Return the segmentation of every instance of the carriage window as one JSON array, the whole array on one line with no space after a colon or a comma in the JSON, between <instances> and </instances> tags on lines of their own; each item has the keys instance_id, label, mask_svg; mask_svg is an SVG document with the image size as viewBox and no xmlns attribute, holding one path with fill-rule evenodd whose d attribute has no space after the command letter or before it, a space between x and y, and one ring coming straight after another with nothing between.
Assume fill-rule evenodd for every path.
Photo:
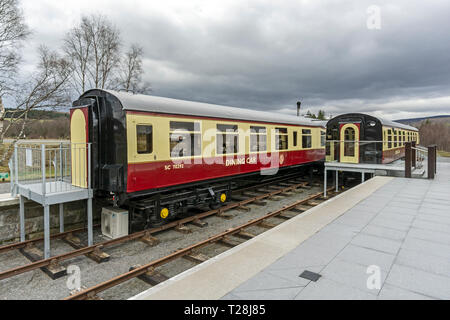
<instances>
[{"instance_id":1,"label":"carriage window","mask_svg":"<svg viewBox=\"0 0 450 320\"><path fill-rule=\"evenodd\" d=\"M200 131L200 123L198 122L185 122L175 121L171 121L170 124L170 131L174 131L179 130L189 132L187 131L198 132Z\"/></svg>"},{"instance_id":2,"label":"carriage window","mask_svg":"<svg viewBox=\"0 0 450 320\"><path fill-rule=\"evenodd\" d=\"M170 144L170 156L173 158L182 157L197 156L201 154L201 141L200 122L184 122L170 121L170 136L169 140Z\"/></svg>"},{"instance_id":3,"label":"carriage window","mask_svg":"<svg viewBox=\"0 0 450 320\"><path fill-rule=\"evenodd\" d=\"M393 141L393 146L394 148L397 147L397 139L398 141L397 133L394 129L393 131L393 135L394 139L393 138L394 143Z\"/></svg>"},{"instance_id":4,"label":"carriage window","mask_svg":"<svg viewBox=\"0 0 450 320\"><path fill-rule=\"evenodd\" d=\"M261 127L251 126L250 129L250 150L251 152L255 152L266 151L267 149L267 131L265 127Z\"/></svg>"},{"instance_id":5,"label":"carriage window","mask_svg":"<svg viewBox=\"0 0 450 320\"><path fill-rule=\"evenodd\" d=\"M297 147L297 142L298 136L297 138L298 134L297 131L294 131L293 134L293 146L296 147Z\"/></svg>"},{"instance_id":6,"label":"carriage window","mask_svg":"<svg viewBox=\"0 0 450 320\"><path fill-rule=\"evenodd\" d=\"M321 138L320 136L321 140L320 139L321 143L321 147L324 147L326 144L326 135L325 131L322 131L321 129Z\"/></svg>"},{"instance_id":7,"label":"carriage window","mask_svg":"<svg viewBox=\"0 0 450 320\"><path fill-rule=\"evenodd\" d=\"M390 130L388 130L388 149L392 148L392 131Z\"/></svg>"},{"instance_id":8,"label":"carriage window","mask_svg":"<svg viewBox=\"0 0 450 320\"><path fill-rule=\"evenodd\" d=\"M138 125L136 126L137 138L137 153L140 154L149 154L153 152L153 137L152 126L150 125Z\"/></svg>"},{"instance_id":9,"label":"carriage window","mask_svg":"<svg viewBox=\"0 0 450 320\"><path fill-rule=\"evenodd\" d=\"M287 150L288 148L288 133L287 128L275 128L275 144L276 150Z\"/></svg>"},{"instance_id":10,"label":"carriage window","mask_svg":"<svg viewBox=\"0 0 450 320\"><path fill-rule=\"evenodd\" d=\"M228 125L218 124L217 127L216 142L217 150L217 154L235 154L239 152L239 140L238 125Z\"/></svg>"},{"instance_id":11,"label":"carriage window","mask_svg":"<svg viewBox=\"0 0 450 320\"><path fill-rule=\"evenodd\" d=\"M311 148L312 146L312 139L311 130L309 129L303 129L302 132L302 148Z\"/></svg>"}]
</instances>

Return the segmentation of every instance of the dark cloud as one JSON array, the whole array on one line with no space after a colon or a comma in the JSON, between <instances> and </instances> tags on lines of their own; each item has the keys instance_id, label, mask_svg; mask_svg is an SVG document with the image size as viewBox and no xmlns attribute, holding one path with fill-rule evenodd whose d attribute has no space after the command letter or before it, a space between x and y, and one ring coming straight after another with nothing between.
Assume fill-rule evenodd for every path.
<instances>
[{"instance_id":1,"label":"dark cloud","mask_svg":"<svg viewBox=\"0 0 450 320\"><path fill-rule=\"evenodd\" d=\"M335 114L357 110L385 115L391 118L450 112L450 44L448 40L450 1L413 2L409 1L291 1L192 1L140 2L106 1L40 2L38 11L29 11L36 6L30 0L23 1L26 14L36 31L35 41L57 44L81 13L100 12L108 16L121 30L126 44L136 42L144 47L146 79L152 83L155 95L251 108L295 113L295 102L301 97L305 108L315 111L320 108ZM381 15L381 30L369 30L366 24L368 17L367 8L372 5L379 6Z\"/></svg>"}]
</instances>

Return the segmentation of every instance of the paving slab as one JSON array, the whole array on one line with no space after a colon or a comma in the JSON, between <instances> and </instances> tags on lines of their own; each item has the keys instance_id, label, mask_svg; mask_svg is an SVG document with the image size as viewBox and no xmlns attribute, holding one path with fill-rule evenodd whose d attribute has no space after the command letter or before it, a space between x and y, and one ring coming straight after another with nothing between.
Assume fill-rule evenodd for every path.
<instances>
[{"instance_id":1,"label":"paving slab","mask_svg":"<svg viewBox=\"0 0 450 320\"><path fill-rule=\"evenodd\" d=\"M392 285L411 291L437 299L450 299L450 278L414 268L396 264L395 263L387 278L385 283Z\"/></svg>"},{"instance_id":2,"label":"paving slab","mask_svg":"<svg viewBox=\"0 0 450 320\"><path fill-rule=\"evenodd\" d=\"M375 236L388 239L393 240L401 241L406 237L407 231L402 231L391 228L384 227L375 225L371 224L367 226L361 231L361 234L366 234Z\"/></svg>"},{"instance_id":3,"label":"paving slab","mask_svg":"<svg viewBox=\"0 0 450 320\"><path fill-rule=\"evenodd\" d=\"M300 291L298 295L295 298L295 300L376 300L376 295L371 294L332 280L327 278L325 278L315 283L312 283Z\"/></svg>"},{"instance_id":4,"label":"paving slab","mask_svg":"<svg viewBox=\"0 0 450 320\"><path fill-rule=\"evenodd\" d=\"M364 266L377 265L383 270L387 272L389 271L395 259L396 255L386 253L371 249L365 248L350 244L343 249L337 256L337 258L348 262L352 262Z\"/></svg>"},{"instance_id":5,"label":"paving slab","mask_svg":"<svg viewBox=\"0 0 450 320\"><path fill-rule=\"evenodd\" d=\"M378 299L383 300L434 300L434 298L430 297L411 291L387 284L385 284L381 290L378 296Z\"/></svg>"}]
</instances>

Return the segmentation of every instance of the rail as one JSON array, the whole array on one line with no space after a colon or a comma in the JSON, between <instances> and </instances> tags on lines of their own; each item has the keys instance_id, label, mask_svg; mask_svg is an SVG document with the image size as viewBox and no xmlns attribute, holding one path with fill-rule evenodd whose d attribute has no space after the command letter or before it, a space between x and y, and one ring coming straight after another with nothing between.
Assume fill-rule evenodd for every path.
<instances>
[{"instance_id":1,"label":"rail","mask_svg":"<svg viewBox=\"0 0 450 320\"><path fill-rule=\"evenodd\" d=\"M95 244L89 244L89 246L56 256L50 257L8 270L0 272L0 280L40 268L46 267L53 263L58 263L76 257L92 253L98 250L141 238L148 237L156 233L194 222L199 221L204 218L214 215L222 215L226 211L233 209L241 208L248 204L252 203L291 191L304 187L309 183L305 182L301 182L285 187L246 199L212 210L171 222L161 226L141 231L136 232L132 234L109 240ZM313 195L315 198L320 197L323 195L321 192ZM20 244L12 246L15 248L21 248ZM5 249L0 251L8 251L9 247L5 247Z\"/></svg>"},{"instance_id":2,"label":"rail","mask_svg":"<svg viewBox=\"0 0 450 320\"><path fill-rule=\"evenodd\" d=\"M166 256L150 262L145 265L132 269L128 272L120 275L89 288L83 290L65 298L64 300L83 300L96 298L96 295L106 290L116 286L131 279L135 278L148 272L154 271L155 268L166 264L176 259L190 254L203 247L207 246L225 239L229 236L245 232L246 228L260 224L264 224L267 219L279 216L283 214L283 212L293 209L300 205L305 204L324 195L320 192L312 195L305 199L296 201L292 203L258 218L256 218L241 225L227 230L197 243L178 250ZM331 187L329 191L333 191Z\"/></svg>"},{"instance_id":3,"label":"rail","mask_svg":"<svg viewBox=\"0 0 450 320\"><path fill-rule=\"evenodd\" d=\"M427 159L427 167L428 179L434 179L435 173L437 172L437 168L436 145L432 145L425 148L421 146L416 146L415 143L408 142L405 147L405 177L410 178L412 173L412 168L416 169L420 169L424 167L423 162Z\"/></svg>"}]
</instances>

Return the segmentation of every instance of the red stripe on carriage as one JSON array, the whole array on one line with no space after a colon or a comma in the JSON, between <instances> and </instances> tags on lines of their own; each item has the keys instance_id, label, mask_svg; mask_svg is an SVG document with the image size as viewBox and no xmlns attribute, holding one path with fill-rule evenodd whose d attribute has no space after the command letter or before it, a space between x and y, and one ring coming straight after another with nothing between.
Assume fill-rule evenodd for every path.
<instances>
[{"instance_id":1,"label":"red stripe on carriage","mask_svg":"<svg viewBox=\"0 0 450 320\"><path fill-rule=\"evenodd\" d=\"M211 179L221 178L235 175L255 172L308 163L323 160L325 156L325 149L311 149L309 150L303 150L274 153L272 158L270 153L266 157L256 154L244 155L229 157L221 157L197 159L167 161L131 164L128 165L127 193L130 193L150 189L166 187Z\"/></svg>"}]
</instances>

